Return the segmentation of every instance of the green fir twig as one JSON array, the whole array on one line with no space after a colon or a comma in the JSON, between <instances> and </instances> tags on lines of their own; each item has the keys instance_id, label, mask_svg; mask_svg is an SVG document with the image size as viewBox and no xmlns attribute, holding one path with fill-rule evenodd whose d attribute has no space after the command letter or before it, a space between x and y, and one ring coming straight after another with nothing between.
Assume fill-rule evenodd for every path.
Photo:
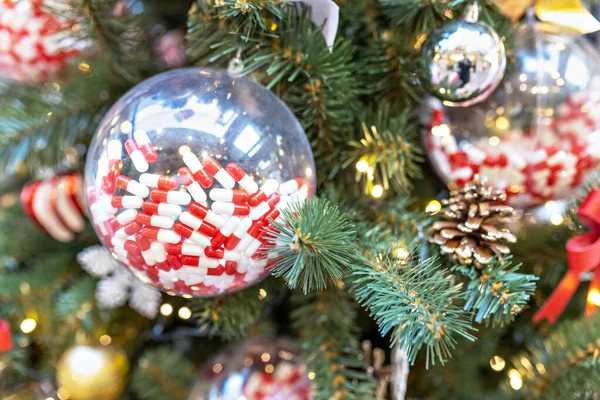
<instances>
[{"instance_id":1,"label":"green fir twig","mask_svg":"<svg viewBox=\"0 0 600 400\"><path fill-rule=\"evenodd\" d=\"M406 351L410 362L414 362L417 353L422 347L426 347L426 362L428 366L437 360L443 363L451 356L451 349L456 345L456 335L471 340L475 339L471 332L475 330L470 323L471 313L462 310L454 304L461 296L462 286L453 284L451 275L441 267L439 259L429 257L419 262L419 257L412 255L417 250L409 249L399 257L394 254L376 252L367 252L353 268L353 292L360 304L367 308L378 324L383 336L391 332L393 343L399 343L400 348Z\"/></svg>"},{"instance_id":2,"label":"green fir twig","mask_svg":"<svg viewBox=\"0 0 600 400\"><path fill-rule=\"evenodd\" d=\"M353 262L356 250L356 235L349 222L336 206L327 200L318 198L306 202L302 204L294 204L289 208L283 211L281 221L273 221L274 226L279 232L275 234L270 234L267 242L268 252L268 259L274 263L272 270L274 276L283 277L290 288L294 289L298 287L302 289L304 293L325 288L329 279L341 279L348 271L349 266Z\"/></svg>"}]
</instances>

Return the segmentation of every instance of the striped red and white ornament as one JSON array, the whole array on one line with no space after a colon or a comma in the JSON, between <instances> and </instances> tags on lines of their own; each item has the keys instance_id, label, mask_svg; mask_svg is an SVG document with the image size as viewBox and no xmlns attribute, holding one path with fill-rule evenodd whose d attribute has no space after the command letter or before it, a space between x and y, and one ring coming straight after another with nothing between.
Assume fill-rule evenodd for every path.
<instances>
[{"instance_id":1,"label":"striped red and white ornament","mask_svg":"<svg viewBox=\"0 0 600 400\"><path fill-rule=\"evenodd\" d=\"M70 242L84 229L85 222L83 201L82 178L80 173L72 173L32 182L26 185L21 192L21 203L28 216L43 230L57 241Z\"/></svg>"}]
</instances>

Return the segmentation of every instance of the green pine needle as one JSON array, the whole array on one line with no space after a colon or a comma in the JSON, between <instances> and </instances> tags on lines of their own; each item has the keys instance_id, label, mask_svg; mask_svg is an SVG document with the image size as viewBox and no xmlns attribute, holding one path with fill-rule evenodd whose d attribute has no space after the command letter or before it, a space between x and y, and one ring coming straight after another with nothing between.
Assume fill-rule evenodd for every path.
<instances>
[{"instance_id":1,"label":"green pine needle","mask_svg":"<svg viewBox=\"0 0 600 400\"><path fill-rule=\"evenodd\" d=\"M376 184L381 184L386 191L392 186L398 191L405 192L412 187L412 180L422 177L421 165L424 161L423 151L418 133L418 127L414 122L410 121L406 112L395 115L391 112L393 106L388 103L380 103L376 110L372 110L363 116L361 124L362 138L358 141L351 141L348 145L352 148L346 153L345 161L342 166L355 168L357 161L365 164L369 169L362 171L356 170L355 177L356 181L361 183L366 194L370 193L371 188Z\"/></svg>"},{"instance_id":2,"label":"green pine needle","mask_svg":"<svg viewBox=\"0 0 600 400\"><path fill-rule=\"evenodd\" d=\"M589 319L570 320L556 327L552 334L541 344L532 346L527 353L516 356L513 360L513 364L521 377L523 385L520 392L524 399L557 400L581 398L589 398L587 394L600 392L600 348L598 338L600 330L600 314L596 313Z\"/></svg>"},{"instance_id":3,"label":"green pine needle","mask_svg":"<svg viewBox=\"0 0 600 400\"><path fill-rule=\"evenodd\" d=\"M271 304L285 288L281 281L273 279L268 279L263 282L240 292L208 299L194 299L189 301L189 305L193 312L194 318L206 333L210 335L217 335L229 339L237 339L246 335L247 329L260 322Z\"/></svg>"},{"instance_id":4,"label":"green pine needle","mask_svg":"<svg viewBox=\"0 0 600 400\"><path fill-rule=\"evenodd\" d=\"M325 288L329 279L341 279L346 273L353 261L356 250L356 235L346 217L342 214L337 206L324 199L317 198L307 201L301 205L296 204L283 211L281 223L274 220L273 224L279 232L269 236L268 241L269 249L267 258L275 264L272 270L273 275L284 278L291 289L301 287L304 293Z\"/></svg>"},{"instance_id":5,"label":"green pine needle","mask_svg":"<svg viewBox=\"0 0 600 400\"><path fill-rule=\"evenodd\" d=\"M464 309L475 312L474 319L477 323L485 322L491 322L492 326L503 326L513 321L516 315L522 312L527 305L536 287L537 276L525 274L517 272L522 265L512 265L509 257L502 260L495 259L489 264L480 269L472 266L454 266L451 271L458 272L466 281L464 295L465 302Z\"/></svg>"},{"instance_id":6,"label":"green pine needle","mask_svg":"<svg viewBox=\"0 0 600 400\"><path fill-rule=\"evenodd\" d=\"M450 351L455 345L457 335L471 340L475 339L469 332L475 330L470 323L471 313L460 309L454 303L460 299L462 285L453 285L451 275L440 267L439 260L435 258L429 258L419 262L411 257L400 258L376 252L366 254L354 267L352 278L354 294L358 301L369 310L379 326L382 336L393 331L393 343L398 342L401 349L407 352L410 362L414 362L417 353L422 347L426 347L426 367L438 360L443 364L450 356ZM409 250L410 255L417 250Z\"/></svg>"},{"instance_id":7,"label":"green pine needle","mask_svg":"<svg viewBox=\"0 0 600 400\"><path fill-rule=\"evenodd\" d=\"M367 373L367 366L361 358L361 352L358 346L356 318L357 314L355 305L352 299L343 288L343 281L338 281L336 285L321 291L311 292L307 296L298 291L293 294L292 299L293 310L291 316L293 326L300 334L299 342L301 346L303 357L310 371L314 372L315 400L326 400L342 398L346 400L359 400L375 398L375 383L373 377Z\"/></svg>"},{"instance_id":8,"label":"green pine needle","mask_svg":"<svg viewBox=\"0 0 600 400\"><path fill-rule=\"evenodd\" d=\"M193 379L193 365L188 361L179 353L175 351L169 346L165 346L149 350L143 354L133 372L131 385L137 397L146 400L164 399L181 400L185 400L190 389Z\"/></svg>"}]
</instances>

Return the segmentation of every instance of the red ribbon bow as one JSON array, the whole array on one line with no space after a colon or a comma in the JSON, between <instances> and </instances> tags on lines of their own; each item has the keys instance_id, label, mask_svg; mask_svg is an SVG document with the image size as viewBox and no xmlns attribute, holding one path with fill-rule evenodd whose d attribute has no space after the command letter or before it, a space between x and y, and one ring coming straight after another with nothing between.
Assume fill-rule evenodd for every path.
<instances>
[{"instance_id":1,"label":"red ribbon bow","mask_svg":"<svg viewBox=\"0 0 600 400\"><path fill-rule=\"evenodd\" d=\"M532 320L536 323L545 318L552 323L556 322L577 290L581 281L581 274L587 272L593 272L593 277L590 284L586 306L586 315L590 315L600 304L600 189L593 189L579 207L577 215L582 222L589 227L590 232L576 236L567 241L566 246L567 255L568 271L557 287L540 310L534 316Z\"/></svg>"}]
</instances>

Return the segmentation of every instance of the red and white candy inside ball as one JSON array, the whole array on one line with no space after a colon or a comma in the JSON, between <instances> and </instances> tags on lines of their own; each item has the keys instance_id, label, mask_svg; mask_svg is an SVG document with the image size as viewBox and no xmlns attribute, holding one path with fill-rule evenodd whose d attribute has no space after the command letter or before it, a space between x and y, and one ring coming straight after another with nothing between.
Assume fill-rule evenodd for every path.
<instances>
[{"instance_id":1,"label":"red and white candy inside ball","mask_svg":"<svg viewBox=\"0 0 600 400\"><path fill-rule=\"evenodd\" d=\"M517 41L515 66L512 73L488 100L475 106L460 110L445 107L435 99L430 100L424 118L426 128L424 137L430 160L443 180L461 185L472 180L476 174L486 178L489 184L506 190L512 205L524 208L569 197L583 182L586 175L598 165L600 158L600 58L583 38L543 30L537 26L526 26Z\"/></svg>"},{"instance_id":2,"label":"red and white candy inside ball","mask_svg":"<svg viewBox=\"0 0 600 400\"><path fill-rule=\"evenodd\" d=\"M287 340L280 338L254 338L228 348L208 363L202 371L187 398L189 400L208 400L231 399L262 400L272 399L301 400L313 400L314 396L310 374L305 365L301 362L297 346Z\"/></svg>"},{"instance_id":3,"label":"red and white candy inside ball","mask_svg":"<svg viewBox=\"0 0 600 400\"><path fill-rule=\"evenodd\" d=\"M72 33L71 29L74 24L64 20L50 11L48 7L56 7L58 3L47 0L21 0L17 1L3 0L0 3L0 76L14 80L30 83L44 81L64 71L67 62L80 54L82 45L72 38Z\"/></svg>"},{"instance_id":4,"label":"red and white candy inside ball","mask_svg":"<svg viewBox=\"0 0 600 400\"><path fill-rule=\"evenodd\" d=\"M166 291L182 295L205 296L231 292L256 282L268 274L269 264L266 255L266 233L275 229L271 222L280 219L283 210L308 198L314 187L314 163L306 137L290 111L272 94L253 82L243 79L235 80L221 71L189 69L162 74L136 87L113 107L101 125L91 146L86 167L86 190L91 219L103 243L139 278ZM207 81L214 90L194 92L189 89L206 86ZM254 107L259 103L273 108L269 114ZM156 114L162 115L160 122L154 118ZM195 71L207 71L205 76Z\"/></svg>"}]
</instances>

